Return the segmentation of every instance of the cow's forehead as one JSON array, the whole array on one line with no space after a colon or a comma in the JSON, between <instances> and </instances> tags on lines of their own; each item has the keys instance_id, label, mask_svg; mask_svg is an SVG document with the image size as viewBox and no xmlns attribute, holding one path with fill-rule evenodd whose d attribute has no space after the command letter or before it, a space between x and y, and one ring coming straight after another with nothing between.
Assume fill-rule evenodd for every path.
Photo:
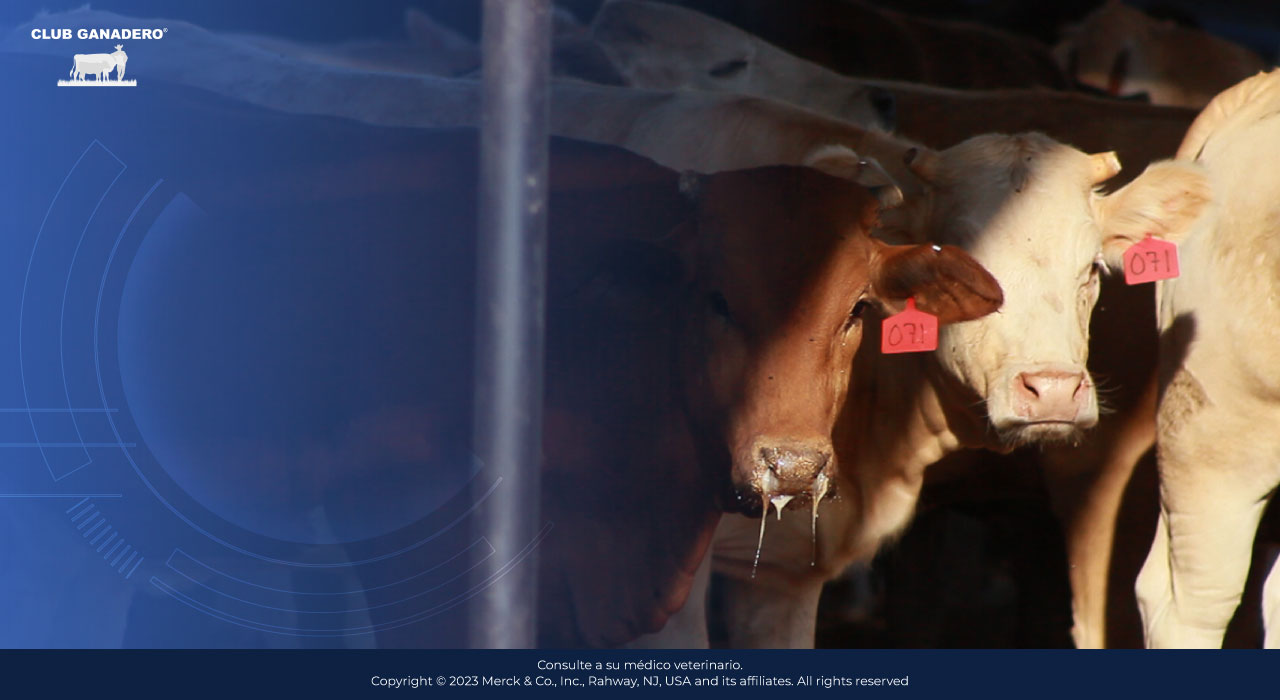
<instances>
[{"instance_id":1,"label":"cow's forehead","mask_svg":"<svg viewBox=\"0 0 1280 700\"><path fill-rule=\"evenodd\" d=\"M1032 251L1054 246L1059 256L1092 256L1099 244L1093 219L1094 213L1090 156L1037 133L1012 136L992 135L971 139L940 154L935 187L935 222L948 242L963 246L986 263L995 255L1006 259L1018 257L1017 251Z\"/></svg>"},{"instance_id":2,"label":"cow's forehead","mask_svg":"<svg viewBox=\"0 0 1280 700\"><path fill-rule=\"evenodd\" d=\"M717 250L707 251L714 257L738 266L770 268L821 264L832 250L856 248L864 258L869 254L870 241L865 232L874 224L875 202L863 189L845 181L807 168L782 166L720 174L713 177L706 191L701 213L718 231L710 240Z\"/></svg>"},{"instance_id":3,"label":"cow's forehead","mask_svg":"<svg viewBox=\"0 0 1280 700\"><path fill-rule=\"evenodd\" d=\"M959 188L1005 184L1007 188L1017 189L1024 185L1051 183L1057 186L1072 180L1081 186L1069 194L1077 196L1087 190L1090 167L1089 155L1037 132L1016 135L990 134L971 138L940 153L939 174L943 186Z\"/></svg>"},{"instance_id":4,"label":"cow's forehead","mask_svg":"<svg viewBox=\"0 0 1280 700\"><path fill-rule=\"evenodd\" d=\"M704 282L722 287L726 294L749 304L758 304L764 313L780 312L809 297L835 292L837 297L868 284L873 245L867 233L875 223L876 201L860 187L808 168L776 167L714 175L705 189L700 214Z\"/></svg>"}]
</instances>

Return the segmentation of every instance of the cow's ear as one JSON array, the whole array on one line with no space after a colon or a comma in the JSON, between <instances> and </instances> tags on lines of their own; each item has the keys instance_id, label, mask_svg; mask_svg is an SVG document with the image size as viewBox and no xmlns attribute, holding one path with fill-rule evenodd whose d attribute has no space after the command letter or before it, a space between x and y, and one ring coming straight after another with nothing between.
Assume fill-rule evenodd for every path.
<instances>
[{"instance_id":1,"label":"cow's ear","mask_svg":"<svg viewBox=\"0 0 1280 700\"><path fill-rule=\"evenodd\" d=\"M845 179L870 189L879 201L882 207L891 208L899 206L904 198L900 186L888 172L874 158L864 158L848 147L841 145L827 145L814 150L804 159L803 164L831 175Z\"/></svg>"},{"instance_id":2,"label":"cow's ear","mask_svg":"<svg viewBox=\"0 0 1280 700\"><path fill-rule=\"evenodd\" d=\"M918 309L937 316L940 324L945 324L975 319L996 311L1003 304L1003 291L992 275L967 253L953 246L923 245L889 245L876 242L880 247L873 259L871 274L873 296L886 305L896 307L908 297L914 297Z\"/></svg>"},{"instance_id":3,"label":"cow's ear","mask_svg":"<svg viewBox=\"0 0 1280 700\"><path fill-rule=\"evenodd\" d=\"M1102 238L1101 242L1105 260L1109 266L1118 269L1123 266L1123 254L1129 247L1150 235L1177 243L1186 237L1211 203L1212 195L1209 181L1202 167L1194 163L1182 161L1163 161L1151 165L1137 178L1119 190L1096 201L1095 205Z\"/></svg>"}]
</instances>

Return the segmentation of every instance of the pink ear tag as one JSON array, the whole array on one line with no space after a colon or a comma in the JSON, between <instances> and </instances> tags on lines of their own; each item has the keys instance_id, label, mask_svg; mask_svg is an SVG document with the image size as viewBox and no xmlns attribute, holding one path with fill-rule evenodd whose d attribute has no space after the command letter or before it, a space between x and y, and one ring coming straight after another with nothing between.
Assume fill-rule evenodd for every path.
<instances>
[{"instance_id":1,"label":"pink ear tag","mask_svg":"<svg viewBox=\"0 0 1280 700\"><path fill-rule=\"evenodd\" d=\"M1150 233L1143 240L1133 245L1125 251L1123 258L1126 284L1132 285L1179 277L1179 266L1177 246L1171 242L1152 237Z\"/></svg>"},{"instance_id":2,"label":"pink ear tag","mask_svg":"<svg viewBox=\"0 0 1280 700\"><path fill-rule=\"evenodd\" d=\"M881 353L886 354L934 351L937 347L937 333L938 327L937 316L918 310L913 297L907 299L907 309L883 320L882 333Z\"/></svg>"}]
</instances>

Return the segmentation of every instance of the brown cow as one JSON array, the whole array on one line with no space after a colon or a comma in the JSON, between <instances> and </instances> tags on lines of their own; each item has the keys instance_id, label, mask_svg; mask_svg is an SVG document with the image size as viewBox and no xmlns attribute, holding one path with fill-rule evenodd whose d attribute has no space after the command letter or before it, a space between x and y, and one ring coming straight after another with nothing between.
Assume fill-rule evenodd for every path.
<instances>
[{"instance_id":1,"label":"brown cow","mask_svg":"<svg viewBox=\"0 0 1280 700\"><path fill-rule=\"evenodd\" d=\"M577 279L559 283L550 320L548 346L545 508L556 527L542 549L542 642L553 645L614 645L658 629L684 604L719 517L717 507L733 504L725 477L746 490L773 474L772 497L809 496L814 481L838 467L830 436L849 389L850 370L864 331L863 315L900 309L909 295L944 324L975 318L998 308L1002 296L998 285L980 266L954 248L929 245L891 246L869 238L880 205L864 188L809 168L780 166L683 179L683 189L697 200L695 214L678 222L676 173L649 166L644 182L601 199L599 190L579 199L574 209L552 205L553 233L598 263ZM617 220L632 233L624 238L605 237Z\"/></svg>"},{"instance_id":2,"label":"brown cow","mask_svg":"<svg viewBox=\"0 0 1280 700\"><path fill-rule=\"evenodd\" d=\"M1170 20L1159 20L1117 0L1109 0L1080 23L1065 30L1062 41L1054 48L1055 58L1072 79L1115 96L1147 95L1153 104L1200 108L1221 91L1237 82L1266 68L1266 62L1251 50L1200 30L1179 25Z\"/></svg>"}]
</instances>

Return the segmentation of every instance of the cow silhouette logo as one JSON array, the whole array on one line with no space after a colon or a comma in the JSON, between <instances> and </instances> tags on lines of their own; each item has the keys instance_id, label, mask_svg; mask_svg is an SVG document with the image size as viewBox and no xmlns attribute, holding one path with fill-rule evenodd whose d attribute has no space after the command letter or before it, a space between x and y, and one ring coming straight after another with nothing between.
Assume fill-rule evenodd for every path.
<instances>
[{"instance_id":1,"label":"cow silhouette logo","mask_svg":"<svg viewBox=\"0 0 1280 700\"><path fill-rule=\"evenodd\" d=\"M69 76L71 80L58 80L58 86L136 86L136 80L124 80L127 58L122 45L116 44L114 53L84 54L75 54ZM108 78L114 70L115 79Z\"/></svg>"}]
</instances>

